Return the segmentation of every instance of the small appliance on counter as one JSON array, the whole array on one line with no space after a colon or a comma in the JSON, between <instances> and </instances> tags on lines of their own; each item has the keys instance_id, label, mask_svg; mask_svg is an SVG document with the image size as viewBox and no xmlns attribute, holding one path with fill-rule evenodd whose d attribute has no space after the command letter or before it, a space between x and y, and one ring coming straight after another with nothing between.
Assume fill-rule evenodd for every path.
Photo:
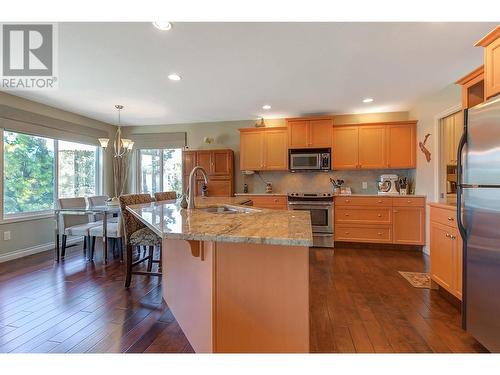
<instances>
[{"instance_id":1,"label":"small appliance on counter","mask_svg":"<svg viewBox=\"0 0 500 375\"><path fill-rule=\"evenodd\" d=\"M397 188L398 179L398 175L394 174L384 174L379 177L379 179L377 182L378 191L378 195L399 195Z\"/></svg>"}]
</instances>

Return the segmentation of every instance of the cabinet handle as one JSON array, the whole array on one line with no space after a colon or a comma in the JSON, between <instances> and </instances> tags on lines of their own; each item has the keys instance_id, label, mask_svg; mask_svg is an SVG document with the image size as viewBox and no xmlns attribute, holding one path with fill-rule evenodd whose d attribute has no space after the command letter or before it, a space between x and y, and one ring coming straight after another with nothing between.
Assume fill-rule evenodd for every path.
<instances>
[{"instance_id":1,"label":"cabinet handle","mask_svg":"<svg viewBox=\"0 0 500 375\"><path fill-rule=\"evenodd\" d=\"M274 199L274 202L277 203L278 203L278 199Z\"/></svg>"},{"instance_id":2,"label":"cabinet handle","mask_svg":"<svg viewBox=\"0 0 500 375\"><path fill-rule=\"evenodd\" d=\"M351 233L349 232L345 232L346 235L349 235Z\"/></svg>"},{"instance_id":3,"label":"cabinet handle","mask_svg":"<svg viewBox=\"0 0 500 375\"><path fill-rule=\"evenodd\" d=\"M456 236L454 235L450 235L450 237L452 240L456 239Z\"/></svg>"},{"instance_id":4,"label":"cabinet handle","mask_svg":"<svg viewBox=\"0 0 500 375\"><path fill-rule=\"evenodd\" d=\"M451 236L449 235L451 234L447 233L444 235L448 238Z\"/></svg>"},{"instance_id":5,"label":"cabinet handle","mask_svg":"<svg viewBox=\"0 0 500 375\"><path fill-rule=\"evenodd\" d=\"M349 216L349 214L347 213L344 214L345 216Z\"/></svg>"},{"instance_id":6,"label":"cabinet handle","mask_svg":"<svg viewBox=\"0 0 500 375\"><path fill-rule=\"evenodd\" d=\"M413 202L411 200L407 200L407 203L411 204Z\"/></svg>"},{"instance_id":7,"label":"cabinet handle","mask_svg":"<svg viewBox=\"0 0 500 375\"><path fill-rule=\"evenodd\" d=\"M449 220L447 221L454 221L454 219L455 218L451 217L446 218Z\"/></svg>"},{"instance_id":8,"label":"cabinet handle","mask_svg":"<svg viewBox=\"0 0 500 375\"><path fill-rule=\"evenodd\" d=\"M376 233L380 236L384 233L381 232Z\"/></svg>"},{"instance_id":9,"label":"cabinet handle","mask_svg":"<svg viewBox=\"0 0 500 375\"><path fill-rule=\"evenodd\" d=\"M378 200L377 203L382 203L382 200Z\"/></svg>"},{"instance_id":10,"label":"cabinet handle","mask_svg":"<svg viewBox=\"0 0 500 375\"><path fill-rule=\"evenodd\" d=\"M380 214L377 215L379 218L383 216Z\"/></svg>"},{"instance_id":11,"label":"cabinet handle","mask_svg":"<svg viewBox=\"0 0 500 375\"><path fill-rule=\"evenodd\" d=\"M346 198L345 202L348 203L351 201L347 199Z\"/></svg>"},{"instance_id":12,"label":"cabinet handle","mask_svg":"<svg viewBox=\"0 0 500 375\"><path fill-rule=\"evenodd\" d=\"M398 213L398 211L396 210L393 211L394 213Z\"/></svg>"}]
</instances>

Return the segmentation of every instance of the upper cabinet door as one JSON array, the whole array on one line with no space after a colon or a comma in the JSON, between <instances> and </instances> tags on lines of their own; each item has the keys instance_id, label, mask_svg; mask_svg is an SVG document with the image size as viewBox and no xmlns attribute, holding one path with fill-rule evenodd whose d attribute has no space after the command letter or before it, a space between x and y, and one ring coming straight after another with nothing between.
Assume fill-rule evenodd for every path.
<instances>
[{"instance_id":1,"label":"upper cabinet door","mask_svg":"<svg viewBox=\"0 0 500 375\"><path fill-rule=\"evenodd\" d=\"M183 160L183 174L185 175L189 175L191 171L196 165L196 151L184 151L182 152Z\"/></svg>"},{"instance_id":2,"label":"upper cabinet door","mask_svg":"<svg viewBox=\"0 0 500 375\"><path fill-rule=\"evenodd\" d=\"M308 120L296 120L292 121L288 121L288 139L290 148L305 148L310 147L309 122Z\"/></svg>"},{"instance_id":3,"label":"upper cabinet door","mask_svg":"<svg viewBox=\"0 0 500 375\"><path fill-rule=\"evenodd\" d=\"M309 125L309 147L318 148L332 148L333 119L322 119L320 120L310 120Z\"/></svg>"},{"instance_id":4,"label":"upper cabinet door","mask_svg":"<svg viewBox=\"0 0 500 375\"><path fill-rule=\"evenodd\" d=\"M287 129L282 129L276 130L267 130L263 131L264 135L264 169L269 170L288 170L288 157L287 148L288 144L287 139Z\"/></svg>"},{"instance_id":5,"label":"upper cabinet door","mask_svg":"<svg viewBox=\"0 0 500 375\"><path fill-rule=\"evenodd\" d=\"M412 122L407 124L400 124L388 125L386 130L387 136L387 150L388 168L416 168L416 123Z\"/></svg>"},{"instance_id":6,"label":"upper cabinet door","mask_svg":"<svg viewBox=\"0 0 500 375\"><path fill-rule=\"evenodd\" d=\"M358 126L340 126L333 128L332 165L333 165L332 169L336 170L343 169L354 169L358 168Z\"/></svg>"},{"instance_id":7,"label":"upper cabinet door","mask_svg":"<svg viewBox=\"0 0 500 375\"><path fill-rule=\"evenodd\" d=\"M240 170L261 170L264 168L263 163L264 131L255 130L257 131L244 131L240 132Z\"/></svg>"},{"instance_id":8,"label":"upper cabinet door","mask_svg":"<svg viewBox=\"0 0 500 375\"><path fill-rule=\"evenodd\" d=\"M386 125L381 125L379 126L360 126L359 129L359 161L358 159L359 168L368 169L381 169L387 167L385 138L386 138Z\"/></svg>"},{"instance_id":9,"label":"upper cabinet door","mask_svg":"<svg viewBox=\"0 0 500 375\"><path fill-rule=\"evenodd\" d=\"M498 26L475 44L478 46L484 47L484 85L485 99L490 98L500 93L500 26Z\"/></svg>"},{"instance_id":10,"label":"upper cabinet door","mask_svg":"<svg viewBox=\"0 0 500 375\"><path fill-rule=\"evenodd\" d=\"M197 151L197 165L203 167L208 174L212 174L213 169L212 164L212 152L207 150L208 151ZM197 178L203 178L203 176L198 170L197 174Z\"/></svg>"},{"instance_id":11,"label":"upper cabinet door","mask_svg":"<svg viewBox=\"0 0 500 375\"><path fill-rule=\"evenodd\" d=\"M228 150L217 150L213 151L212 158L212 174L219 176L228 176L232 174L233 164L233 153Z\"/></svg>"}]
</instances>

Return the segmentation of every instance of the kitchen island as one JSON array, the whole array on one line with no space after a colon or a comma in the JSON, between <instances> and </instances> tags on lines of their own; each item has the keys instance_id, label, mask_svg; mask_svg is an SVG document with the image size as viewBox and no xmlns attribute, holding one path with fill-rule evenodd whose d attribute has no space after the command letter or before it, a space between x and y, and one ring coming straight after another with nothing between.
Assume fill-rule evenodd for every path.
<instances>
[{"instance_id":1,"label":"kitchen island","mask_svg":"<svg viewBox=\"0 0 500 375\"><path fill-rule=\"evenodd\" d=\"M312 228L309 214L304 212L257 209L245 205L249 200L244 197L228 198L196 198L196 209L181 209L176 202L168 201L126 207L138 218L163 239L163 297L193 348L197 352L309 352L309 248L312 244Z\"/></svg>"}]
</instances>

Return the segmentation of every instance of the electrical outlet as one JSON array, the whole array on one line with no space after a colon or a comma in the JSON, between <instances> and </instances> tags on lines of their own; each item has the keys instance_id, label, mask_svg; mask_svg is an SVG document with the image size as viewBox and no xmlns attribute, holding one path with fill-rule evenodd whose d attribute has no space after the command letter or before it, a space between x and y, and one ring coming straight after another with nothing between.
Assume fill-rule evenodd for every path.
<instances>
[{"instance_id":1,"label":"electrical outlet","mask_svg":"<svg viewBox=\"0 0 500 375\"><path fill-rule=\"evenodd\" d=\"M4 231L3 235L3 239L6 241L11 240L11 232L9 231Z\"/></svg>"},{"instance_id":2,"label":"electrical outlet","mask_svg":"<svg viewBox=\"0 0 500 375\"><path fill-rule=\"evenodd\" d=\"M367 182L362 182L362 189L365 189L366 191L367 187Z\"/></svg>"}]
</instances>

